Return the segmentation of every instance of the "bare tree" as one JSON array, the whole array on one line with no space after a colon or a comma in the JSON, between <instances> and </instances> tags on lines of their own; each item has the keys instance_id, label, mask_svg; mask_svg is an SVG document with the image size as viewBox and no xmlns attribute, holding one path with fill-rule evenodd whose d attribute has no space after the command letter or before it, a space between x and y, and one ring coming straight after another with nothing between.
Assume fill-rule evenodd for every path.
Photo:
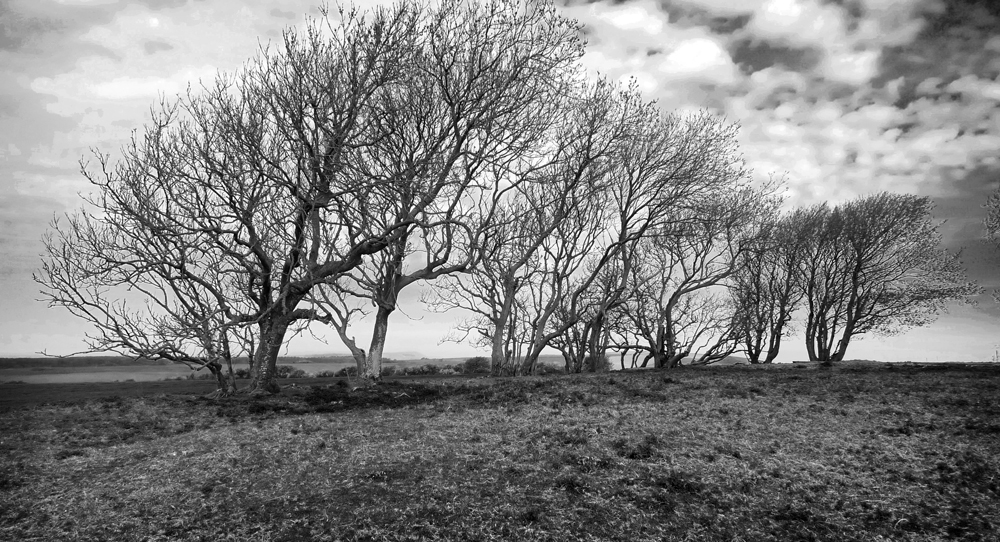
<instances>
[{"instance_id":1,"label":"bare tree","mask_svg":"<svg viewBox=\"0 0 1000 542\"><path fill-rule=\"evenodd\" d=\"M741 346L751 364L772 363L779 353L782 338L788 334L793 314L799 306L804 293L801 285L799 269L805 256L807 237L806 228L813 220L808 213L817 212L817 208L796 210L766 223L759 237L748 245L737 264L730 291L737 310L735 323L739 332Z\"/></svg>"},{"instance_id":2,"label":"bare tree","mask_svg":"<svg viewBox=\"0 0 1000 542\"><path fill-rule=\"evenodd\" d=\"M714 187L693 198L686 209L677 210L670 221L641 243L629 275L628 292L615 320L614 344L619 350L646 351L643 367L652 358L655 367L673 368L688 356L701 363L719 361L735 350L734 307L720 292L737 269L743 253L757 243L764 219L772 213L777 203L770 195L772 186L751 187L747 178L736 177L730 180L731 185Z\"/></svg>"},{"instance_id":3,"label":"bare tree","mask_svg":"<svg viewBox=\"0 0 1000 542\"><path fill-rule=\"evenodd\" d=\"M425 253L434 264L420 279L454 264L448 236L464 229L464 210L497 183L478 174L476 163L499 166L534 137L534 119L522 107L537 102L552 102L559 90L552 77L582 54L575 23L559 17L550 3L495 2L485 6L450 0L432 9L410 1L365 13L341 10L336 24L327 13L301 31L287 30L280 50L265 49L238 74L225 76L162 107L141 141L134 141L116 166L100 154L98 171L84 169L97 194L89 200L93 215L122 216L121 224L140 229L135 241L110 258L87 262L69 248L80 234L57 224L40 279L49 300L81 315L84 300L112 285L155 296L137 287L147 281L184 281L198 286L200 298L211 299L216 331L248 326L254 328L251 392L275 392L275 362L289 332L311 321L331 322L334 316L315 289L344 282L349 274L383 251L389 251L382 263L397 261L413 238L435 245ZM122 303L118 316L139 314ZM109 285L84 279L108 276ZM399 282L384 290L392 300ZM167 309L153 306L154 320ZM75 275L73 280L56 279L59 273ZM481 32L481 40L459 42ZM153 209L156 221L144 218Z\"/></svg>"},{"instance_id":4,"label":"bare tree","mask_svg":"<svg viewBox=\"0 0 1000 542\"><path fill-rule=\"evenodd\" d=\"M495 308L505 303L523 308L523 327L516 328L528 335L518 373L531 373L543 348L557 345L567 356L567 368L582 367L584 359L603 360L608 342L608 313L622 298L638 244L659 227L674 221L680 210L690 208L707 192L717 193L747 176L735 142L736 128L706 114L683 117L664 114L643 99L634 88L606 92L607 86L583 102L585 114L574 125L579 129L567 131L574 144L565 147L565 159L553 161L541 177L548 185L586 187L583 191L561 193L572 205L552 218L537 222L548 227L537 227L533 221L525 221L525 227L535 228L535 243L528 243L521 269L530 264L533 280L513 281L499 275L480 281L483 289L454 294L468 302L473 298L498 303L480 312L497 345L504 344L502 326L487 316L504 314ZM496 298L498 284L515 285L523 290L514 302L513 289ZM539 205L544 199L528 200L535 213L544 213L547 207ZM489 272L490 264L486 261L473 273ZM501 358L502 351L496 347L493 351Z\"/></svg>"},{"instance_id":5,"label":"bare tree","mask_svg":"<svg viewBox=\"0 0 1000 542\"><path fill-rule=\"evenodd\" d=\"M557 123L553 125L534 160L523 165L502 198L498 198L489 222L480 232L478 239L478 265L470 274L444 281L429 302L439 310L461 307L477 315L464 328L465 332L474 331L486 340L492 352L493 373L514 374L523 371L514 352L523 352L525 334L531 335L538 324L538 286L551 283L552 277L569 277L584 261L590 246L598 238L603 208L596 203L603 184L602 172L608 152L624 132L622 111L618 108L620 90L604 80L593 84L585 83L572 86L561 105Z\"/></svg>"},{"instance_id":6,"label":"bare tree","mask_svg":"<svg viewBox=\"0 0 1000 542\"><path fill-rule=\"evenodd\" d=\"M129 356L175 361L196 369L208 368L217 378L220 393L230 393L236 389L231 367L232 352L228 336L233 330L214 294L227 290L226 285L217 281L206 284L184 280L190 269L201 264L197 256L186 252L193 239L175 231L159 230L162 212L154 206L146 207L143 215L130 215L110 205L99 217L82 211L54 224L54 231L46 234L44 242L48 255L34 279L42 285L50 304L68 307L73 314L90 322L97 332L86 336L86 352L114 352ZM134 209L143 206L126 193L108 195ZM159 237L150 236L150 227L165 234ZM229 379L222 374L223 362L229 367ZM226 277L223 271L216 278Z\"/></svg>"},{"instance_id":7,"label":"bare tree","mask_svg":"<svg viewBox=\"0 0 1000 542\"><path fill-rule=\"evenodd\" d=\"M968 280L958 255L949 253L941 247L941 236L931 214L932 204L929 198L885 193L861 197L834 208L820 206L809 211L811 218L807 227L809 246L801 268L808 311L806 323L806 344L810 360L828 362L842 360L853 337L867 333L891 334L931 322L949 301L967 300L979 292L978 286Z\"/></svg>"},{"instance_id":8,"label":"bare tree","mask_svg":"<svg viewBox=\"0 0 1000 542\"><path fill-rule=\"evenodd\" d=\"M451 2L427 18L419 33L418 55L406 69L409 85L395 94L376 120L392 135L374 144L364 176L376 179L390 179L402 187L399 198L369 209L369 219L386 225L409 221L409 225L381 252L346 274L338 284L347 295L368 298L376 307L371 346L359 371L369 378L379 378L389 316L396 308L399 294L406 286L468 269L479 256L475 244L494 218L496 204L525 178L521 172L535 168L540 148L551 143L548 139L571 84L579 77L581 48L576 25L558 16L549 4L485 3ZM357 355L362 349L347 345Z\"/></svg>"},{"instance_id":9,"label":"bare tree","mask_svg":"<svg viewBox=\"0 0 1000 542\"><path fill-rule=\"evenodd\" d=\"M686 117L664 114L628 91L622 95L621 110L628 112L626 129L608 155L601 173L604 180L598 203L602 208L600 221L595 221L597 236L592 240L582 239L588 248L587 265L565 273L551 275L549 281L539 284L537 319L533 323L534 335L524 362L530 369L544 347L587 318L592 321L585 338L587 346L576 351L589 359L603 359L608 345L605 339L609 311L622 301L631 267L637 262L635 253L640 241L675 221L677 217L700 201L699 194L720 193L719 189L746 177L742 156L738 153L735 138L737 127L704 113ZM618 282L613 288L601 280L609 266L618 266ZM554 236L554 243L579 243L580 236Z\"/></svg>"}]
</instances>

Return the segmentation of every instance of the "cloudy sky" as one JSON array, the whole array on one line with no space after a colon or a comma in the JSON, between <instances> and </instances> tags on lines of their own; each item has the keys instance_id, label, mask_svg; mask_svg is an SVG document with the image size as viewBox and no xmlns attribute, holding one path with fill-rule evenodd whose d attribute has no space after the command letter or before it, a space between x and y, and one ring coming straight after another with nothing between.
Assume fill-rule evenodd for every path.
<instances>
[{"instance_id":1,"label":"cloudy sky","mask_svg":"<svg viewBox=\"0 0 1000 542\"><path fill-rule=\"evenodd\" d=\"M635 82L667 110L709 109L741 124L742 150L757 175L786 174L789 206L842 201L861 194L885 190L932 196L948 248L962 248L971 276L989 289L1000 287L1000 256L982 242L982 203L1000 182L1000 3L987 0L642 0L567 4L563 12L584 23L589 46L584 62L595 73ZM0 0L0 356L28 355L37 352L68 353L81 348L86 327L63 310L44 307L30 276L39 263L40 239L51 217L79 206L78 192L88 190L77 165L94 147L113 156L132 133L144 123L159 94L174 95L199 80L211 81L217 71L234 71L263 44L279 40L282 29L316 13L318 2L249 0ZM867 338L852 345L847 357L889 360L986 360L1000 347L1000 310L984 295L978 307L957 307L934 324L893 338ZM418 351L430 357L472 354L470 347L437 343L454 317L424 314L414 294L392 322L388 351ZM292 343L290 353L345 351L336 341L327 346L308 338ZM786 344L784 359L802 359L805 350L799 337Z\"/></svg>"}]
</instances>

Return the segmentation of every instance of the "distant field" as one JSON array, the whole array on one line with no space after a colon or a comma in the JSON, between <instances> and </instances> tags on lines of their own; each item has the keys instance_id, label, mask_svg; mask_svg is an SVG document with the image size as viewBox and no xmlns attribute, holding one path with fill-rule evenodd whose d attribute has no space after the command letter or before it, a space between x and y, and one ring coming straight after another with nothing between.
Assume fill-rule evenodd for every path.
<instances>
[{"instance_id":1,"label":"distant field","mask_svg":"<svg viewBox=\"0 0 1000 542\"><path fill-rule=\"evenodd\" d=\"M66 360L50 358L26 358L34 362L29 364L23 359L0 361L0 384L16 382L31 384L61 384L95 382L148 382L204 375L206 371L193 371L181 364L148 364L125 365L120 363L89 366L80 364L81 358ZM287 365L313 375L326 371L335 372L355 365L352 360L342 357L337 361L329 361L333 356L311 360L300 358L279 361L279 365ZM426 358L414 360L386 360L385 365L399 368L421 366L429 364L445 366L458 364L468 358ZM560 365L563 361L557 356L542 356L539 361ZM121 358L93 358L104 363L118 362ZM245 361L234 365L234 369L248 367Z\"/></svg>"},{"instance_id":2,"label":"distant field","mask_svg":"<svg viewBox=\"0 0 1000 542\"><path fill-rule=\"evenodd\" d=\"M0 387L0 398L11 389L32 390L57 402L9 404L0 421L0 540L221 540L290 541L376 540L865 541L996 541L1000 517L1000 371L996 365L886 366L857 364L834 367L711 368L508 379L431 378L394 380L372 389L350 390L343 382L302 380L273 398L209 400L187 394L209 391L212 383L192 381L143 384L145 395L135 396L140 384L18 385ZM72 401L72 387L94 393Z\"/></svg>"}]
</instances>

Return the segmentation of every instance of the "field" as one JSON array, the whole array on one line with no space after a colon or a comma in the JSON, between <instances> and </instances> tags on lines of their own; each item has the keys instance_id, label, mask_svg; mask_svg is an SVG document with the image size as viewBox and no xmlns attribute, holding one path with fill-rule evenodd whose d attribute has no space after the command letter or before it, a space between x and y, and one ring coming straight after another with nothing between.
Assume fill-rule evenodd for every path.
<instances>
[{"instance_id":1,"label":"field","mask_svg":"<svg viewBox=\"0 0 1000 542\"><path fill-rule=\"evenodd\" d=\"M141 395L118 393L137 385L111 384L89 396L44 385L2 385L0 394L17 389L0 408L0 540L735 540L753 541L1000 540L1000 366L897 366L869 364L833 367L709 368L512 379L397 379L373 389L353 390L341 380L300 381L273 398L210 400L187 394L211 390L208 382L165 382Z\"/></svg>"}]
</instances>

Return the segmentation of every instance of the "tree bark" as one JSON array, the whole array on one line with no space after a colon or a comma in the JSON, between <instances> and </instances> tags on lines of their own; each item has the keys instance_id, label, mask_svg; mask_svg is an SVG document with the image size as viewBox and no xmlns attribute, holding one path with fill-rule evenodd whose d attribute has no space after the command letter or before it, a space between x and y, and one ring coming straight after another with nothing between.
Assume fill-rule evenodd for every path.
<instances>
[{"instance_id":1,"label":"tree bark","mask_svg":"<svg viewBox=\"0 0 1000 542\"><path fill-rule=\"evenodd\" d=\"M225 397L234 395L237 391L235 381L235 377L232 371L231 360L229 360L229 368L228 375L224 373L222 364L218 362L213 362L208 365L210 371L216 379L217 385L217 389L208 396L214 398Z\"/></svg>"},{"instance_id":2,"label":"tree bark","mask_svg":"<svg viewBox=\"0 0 1000 542\"><path fill-rule=\"evenodd\" d=\"M360 376L375 383L381 379L382 358L388 330L388 319L393 310L382 305L379 305L376 315L373 330L373 334L365 366L364 371Z\"/></svg>"},{"instance_id":3,"label":"tree bark","mask_svg":"<svg viewBox=\"0 0 1000 542\"><path fill-rule=\"evenodd\" d=\"M255 359L253 364L251 381L248 389L251 394L262 394L267 393L274 394L280 392L280 388L275 380L276 368L276 362L284 341L284 337L289 323L278 321L271 321L260 324L260 334L259 345L255 353Z\"/></svg>"},{"instance_id":4,"label":"tree bark","mask_svg":"<svg viewBox=\"0 0 1000 542\"><path fill-rule=\"evenodd\" d=\"M513 288L509 286L504 289L505 298L500 313L493 322L494 326L493 333L491 340L491 375L496 376L501 376L509 364L508 356L505 351L505 334L512 310L513 302Z\"/></svg>"}]
</instances>

